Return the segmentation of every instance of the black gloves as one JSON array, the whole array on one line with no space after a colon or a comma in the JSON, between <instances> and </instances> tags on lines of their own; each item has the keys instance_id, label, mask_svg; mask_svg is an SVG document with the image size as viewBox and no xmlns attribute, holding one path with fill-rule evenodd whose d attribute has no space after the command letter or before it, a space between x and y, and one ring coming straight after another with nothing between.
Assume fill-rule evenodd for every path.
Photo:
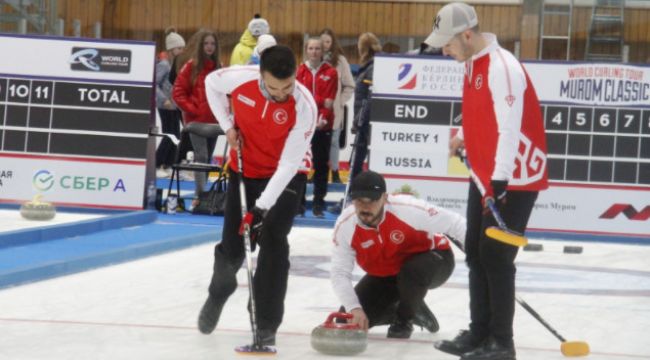
<instances>
[{"instance_id":1,"label":"black gloves","mask_svg":"<svg viewBox=\"0 0 650 360\"><path fill-rule=\"evenodd\" d=\"M254 251L262 231L264 217L266 216L267 210L260 209L259 207L255 206L245 214L240 225L239 234L243 236L245 227L247 227L250 229L251 251Z\"/></svg>"},{"instance_id":2,"label":"black gloves","mask_svg":"<svg viewBox=\"0 0 650 360\"><path fill-rule=\"evenodd\" d=\"M506 202L506 198L508 182L507 180L491 180L491 185L484 195L482 200L485 211L489 213L489 209L487 204L487 200L491 198L494 202L497 208L501 208Z\"/></svg>"}]
</instances>

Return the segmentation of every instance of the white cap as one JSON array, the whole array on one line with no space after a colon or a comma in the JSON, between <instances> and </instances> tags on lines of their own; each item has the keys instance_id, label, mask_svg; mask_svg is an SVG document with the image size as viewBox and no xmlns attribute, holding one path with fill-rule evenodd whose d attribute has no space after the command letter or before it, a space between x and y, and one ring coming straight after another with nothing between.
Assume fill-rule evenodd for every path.
<instances>
[{"instance_id":1,"label":"white cap","mask_svg":"<svg viewBox=\"0 0 650 360\"><path fill-rule=\"evenodd\" d=\"M470 29L478 25L478 19L475 11L473 7L464 3L457 2L450 3L441 8L434 20L433 29L432 33L423 41L428 45L435 48L442 48L456 35L468 29Z\"/></svg>"},{"instance_id":2,"label":"white cap","mask_svg":"<svg viewBox=\"0 0 650 360\"><path fill-rule=\"evenodd\" d=\"M166 36L165 41L166 50L169 50L180 47L185 47L185 42L182 36L175 32L171 32Z\"/></svg>"},{"instance_id":3,"label":"white cap","mask_svg":"<svg viewBox=\"0 0 650 360\"><path fill-rule=\"evenodd\" d=\"M270 47L277 45L276 39L271 35L269 34L263 34L258 37L257 44L255 48L255 51L260 55L265 50Z\"/></svg>"},{"instance_id":4,"label":"white cap","mask_svg":"<svg viewBox=\"0 0 650 360\"><path fill-rule=\"evenodd\" d=\"M250 21L248 25L248 29L253 36L257 37L264 34L268 34L270 31L270 27L267 21L264 19L260 17L256 17Z\"/></svg>"}]
</instances>

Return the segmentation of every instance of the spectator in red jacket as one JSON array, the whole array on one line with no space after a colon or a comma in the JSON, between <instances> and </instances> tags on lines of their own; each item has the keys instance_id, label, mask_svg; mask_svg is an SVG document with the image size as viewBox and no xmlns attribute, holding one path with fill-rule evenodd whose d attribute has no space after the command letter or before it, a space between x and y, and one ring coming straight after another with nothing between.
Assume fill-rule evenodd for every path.
<instances>
[{"instance_id":1,"label":"spectator in red jacket","mask_svg":"<svg viewBox=\"0 0 650 360\"><path fill-rule=\"evenodd\" d=\"M333 121L334 117L333 105L337 94L338 86L338 74L335 68L323 60L323 46L320 38L310 38L305 45L305 54L307 61L298 67L296 79L309 89L315 100L318 108L318 125L311 142L313 157L314 174L313 179L314 188L312 210L315 217L324 217L325 199L327 192L327 186L329 170L329 156Z\"/></svg>"},{"instance_id":2,"label":"spectator in red jacket","mask_svg":"<svg viewBox=\"0 0 650 360\"><path fill-rule=\"evenodd\" d=\"M216 33L209 30L200 30L192 36L191 42L194 42L195 48L190 60L182 67L174 84L173 93L173 98L177 105L183 111L183 121L185 125L194 122L199 122L211 124L218 123L207 103L205 88L205 78L211 72L219 68L219 47ZM196 162L209 163L216 144L216 138L206 138L190 133L191 142L194 149ZM203 191L207 178L207 174L203 172L195 172L195 193L196 197L191 206L195 206L199 195Z\"/></svg>"}]
</instances>

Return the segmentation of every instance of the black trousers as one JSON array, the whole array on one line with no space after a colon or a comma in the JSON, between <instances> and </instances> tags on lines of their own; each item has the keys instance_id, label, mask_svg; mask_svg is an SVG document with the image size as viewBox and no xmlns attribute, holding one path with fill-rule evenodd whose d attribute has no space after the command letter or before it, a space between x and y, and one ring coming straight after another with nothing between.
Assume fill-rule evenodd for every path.
<instances>
[{"instance_id":1,"label":"black trousers","mask_svg":"<svg viewBox=\"0 0 650 360\"><path fill-rule=\"evenodd\" d=\"M172 134L179 138L180 134L180 124L182 120L182 113L178 110L157 109L160 115L162 128L162 132L168 134ZM163 137L156 151L156 167L165 166L170 166L174 164L176 151L176 147L171 140L166 137Z\"/></svg>"},{"instance_id":2,"label":"black trousers","mask_svg":"<svg viewBox=\"0 0 650 360\"><path fill-rule=\"evenodd\" d=\"M331 144L331 130L326 131L320 130L316 130L311 141L313 158L313 165L314 169L313 182L314 187L313 194L313 205L324 206L324 199L327 194L327 189L329 170L329 156Z\"/></svg>"},{"instance_id":3,"label":"black trousers","mask_svg":"<svg viewBox=\"0 0 650 360\"><path fill-rule=\"evenodd\" d=\"M405 262L397 276L381 277L365 275L354 288L362 307L368 318L370 327L388 323L396 316L406 321L412 320L416 311L422 304L428 290L439 287L449 278L455 266L454 257L452 250L434 250L414 255Z\"/></svg>"},{"instance_id":4,"label":"black trousers","mask_svg":"<svg viewBox=\"0 0 650 360\"><path fill-rule=\"evenodd\" d=\"M264 221L261 235L258 242L259 250L256 269L253 280L258 328L276 331L282 321L284 310L284 300L286 295L289 266L289 249L288 238L298 206L302 188L306 177L300 174L294 177L268 212ZM236 268L240 267L245 257L245 253L243 237L238 234L241 221L241 205L239 188L240 174L230 171L226 200L222 241L215 248L215 252L221 251L224 255ZM245 178L247 208L252 208L270 179L251 179Z\"/></svg>"},{"instance_id":5,"label":"black trousers","mask_svg":"<svg viewBox=\"0 0 650 360\"><path fill-rule=\"evenodd\" d=\"M359 128L355 138L355 147L353 156L351 160L352 161L351 168L350 179L352 179L358 174L363 171L363 164L368 154L369 136L370 129L368 124L366 124Z\"/></svg>"},{"instance_id":6,"label":"black trousers","mask_svg":"<svg viewBox=\"0 0 650 360\"><path fill-rule=\"evenodd\" d=\"M482 195L474 183L470 181L467 212L466 259L469 270L470 304L471 319L470 328L473 333L481 338L491 335L498 341L504 344L512 344L515 300L515 277L516 269L514 261L518 252L518 247L505 244L485 236L485 228L497 225L491 213L483 214L483 207L481 201ZM507 226L513 230L524 233L536 199L539 192L515 191L509 191L506 196L506 203L498 209Z\"/></svg>"}]
</instances>

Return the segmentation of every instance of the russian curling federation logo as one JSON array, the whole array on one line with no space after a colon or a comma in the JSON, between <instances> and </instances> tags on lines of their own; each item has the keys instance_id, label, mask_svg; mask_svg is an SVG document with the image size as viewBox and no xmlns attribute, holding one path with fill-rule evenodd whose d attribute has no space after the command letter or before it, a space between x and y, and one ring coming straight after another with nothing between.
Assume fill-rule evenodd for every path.
<instances>
[{"instance_id":1,"label":"russian curling federation logo","mask_svg":"<svg viewBox=\"0 0 650 360\"><path fill-rule=\"evenodd\" d=\"M399 89L414 89L416 85L417 81L417 74L415 71L411 71L413 67L413 65L409 63L404 63L399 65L398 79Z\"/></svg>"}]
</instances>

